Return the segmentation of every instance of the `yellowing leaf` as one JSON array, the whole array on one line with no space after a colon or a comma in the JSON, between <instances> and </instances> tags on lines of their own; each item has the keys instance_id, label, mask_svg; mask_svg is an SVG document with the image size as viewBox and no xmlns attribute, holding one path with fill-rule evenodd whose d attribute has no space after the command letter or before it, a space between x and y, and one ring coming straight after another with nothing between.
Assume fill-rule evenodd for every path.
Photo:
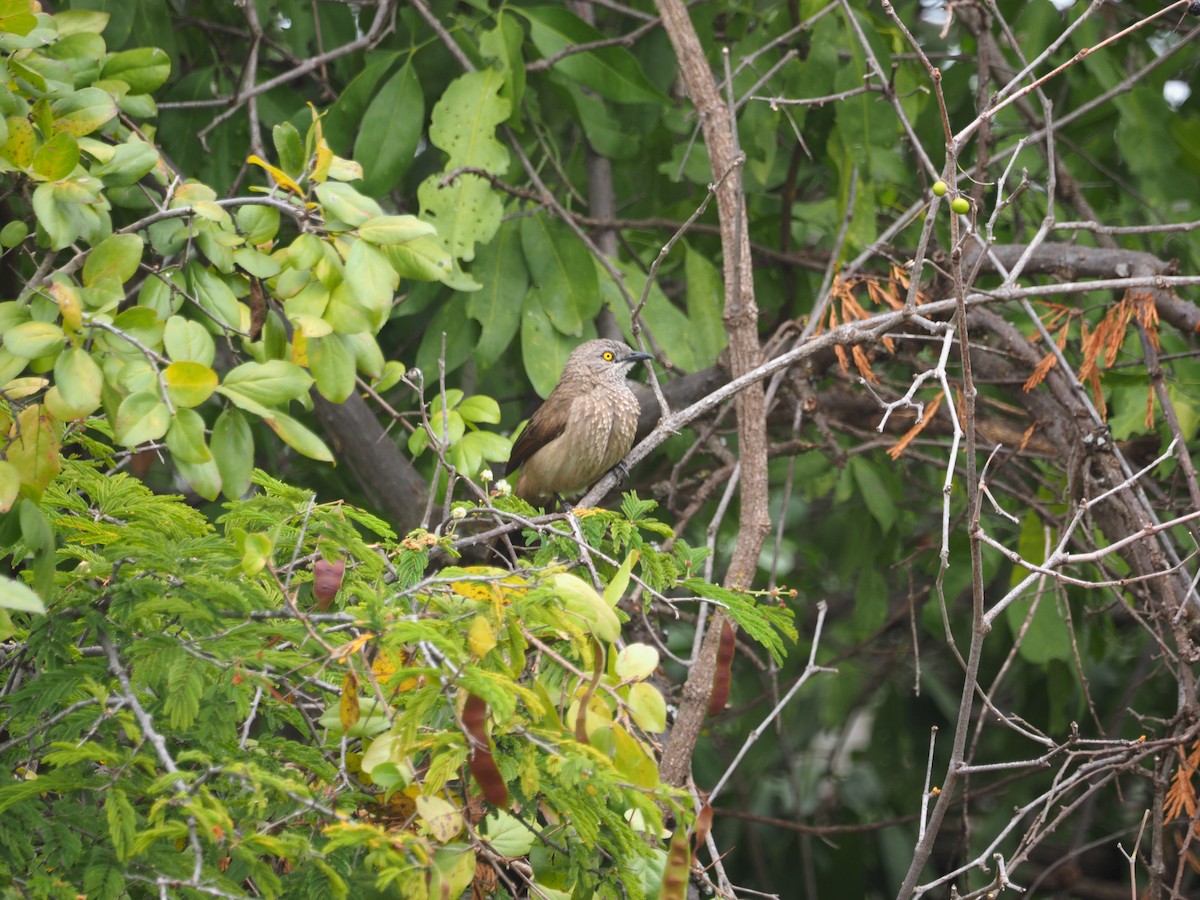
<instances>
[{"instance_id":1,"label":"yellowing leaf","mask_svg":"<svg viewBox=\"0 0 1200 900\"><path fill-rule=\"evenodd\" d=\"M620 621L616 614L592 586L576 576L568 573L558 573L549 580L549 584L560 599L566 613L582 621L578 623L585 627L603 641L614 642L620 637Z\"/></svg>"},{"instance_id":2,"label":"yellowing leaf","mask_svg":"<svg viewBox=\"0 0 1200 900\"><path fill-rule=\"evenodd\" d=\"M631 686L628 701L629 709L635 723L644 731L652 733L662 733L666 727L666 705L662 694L652 685L646 682L639 682Z\"/></svg>"},{"instance_id":3,"label":"yellowing leaf","mask_svg":"<svg viewBox=\"0 0 1200 900\"><path fill-rule=\"evenodd\" d=\"M215 390L219 382L218 374L209 367L198 362L186 361L177 361L170 364L163 372L164 381L167 386L168 395L176 406L191 408L199 405L207 400Z\"/></svg>"},{"instance_id":4,"label":"yellowing leaf","mask_svg":"<svg viewBox=\"0 0 1200 900\"><path fill-rule=\"evenodd\" d=\"M464 825L462 815L447 801L437 796L417 796L416 801L417 813L424 822L434 840L446 844L461 832Z\"/></svg>"},{"instance_id":5,"label":"yellowing leaf","mask_svg":"<svg viewBox=\"0 0 1200 900\"><path fill-rule=\"evenodd\" d=\"M473 656L480 659L496 646L497 642L492 626L484 616L480 615L474 617L468 629L468 646Z\"/></svg>"},{"instance_id":6,"label":"yellowing leaf","mask_svg":"<svg viewBox=\"0 0 1200 900\"><path fill-rule=\"evenodd\" d=\"M350 670L343 679L342 689L339 704L339 718L343 729L347 731L359 720L361 713L358 694L358 679L354 672Z\"/></svg>"},{"instance_id":7,"label":"yellowing leaf","mask_svg":"<svg viewBox=\"0 0 1200 900\"><path fill-rule=\"evenodd\" d=\"M53 282L49 288L49 293L59 307L64 329L69 332L78 331L82 325L82 308L77 289L67 282Z\"/></svg>"},{"instance_id":8,"label":"yellowing leaf","mask_svg":"<svg viewBox=\"0 0 1200 900\"><path fill-rule=\"evenodd\" d=\"M267 162L253 153L247 159L248 163L259 166L269 173L279 186L294 193L299 196L303 196L304 192L298 183L277 167Z\"/></svg>"},{"instance_id":9,"label":"yellowing leaf","mask_svg":"<svg viewBox=\"0 0 1200 900\"><path fill-rule=\"evenodd\" d=\"M634 643L628 645L619 652L616 661L616 670L619 677L624 681L639 681L646 678L655 671L659 662L659 652L653 647L643 643Z\"/></svg>"}]
</instances>

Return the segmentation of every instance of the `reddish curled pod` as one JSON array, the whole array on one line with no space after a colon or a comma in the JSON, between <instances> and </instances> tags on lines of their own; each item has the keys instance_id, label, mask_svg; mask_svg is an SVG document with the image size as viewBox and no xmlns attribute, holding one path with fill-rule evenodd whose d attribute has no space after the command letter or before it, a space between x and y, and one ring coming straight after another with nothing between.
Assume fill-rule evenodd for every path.
<instances>
[{"instance_id":1,"label":"reddish curled pod","mask_svg":"<svg viewBox=\"0 0 1200 900\"><path fill-rule=\"evenodd\" d=\"M340 589L344 575L345 567L345 560L330 561L323 559L318 559L314 565L312 590L320 611L326 611Z\"/></svg>"},{"instance_id":2,"label":"reddish curled pod","mask_svg":"<svg viewBox=\"0 0 1200 900\"><path fill-rule=\"evenodd\" d=\"M736 647L735 631L729 619L723 621L708 709L708 716L714 717L724 710L729 695L732 673L732 665Z\"/></svg>"},{"instance_id":3,"label":"reddish curled pod","mask_svg":"<svg viewBox=\"0 0 1200 900\"><path fill-rule=\"evenodd\" d=\"M464 709L462 719L471 746L467 764L487 803L504 810L509 804L507 787L495 762L490 741L486 733L487 705L484 699L474 694L469 694Z\"/></svg>"}]
</instances>

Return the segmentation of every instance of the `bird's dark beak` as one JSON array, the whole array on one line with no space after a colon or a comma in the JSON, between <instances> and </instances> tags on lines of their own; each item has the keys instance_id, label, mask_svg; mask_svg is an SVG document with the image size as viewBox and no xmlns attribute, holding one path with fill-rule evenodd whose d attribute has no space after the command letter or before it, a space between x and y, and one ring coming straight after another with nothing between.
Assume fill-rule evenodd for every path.
<instances>
[{"instance_id":1,"label":"bird's dark beak","mask_svg":"<svg viewBox=\"0 0 1200 900\"><path fill-rule=\"evenodd\" d=\"M622 363L633 362L645 360L650 360L654 359L652 354L641 352L634 352L624 357L619 361Z\"/></svg>"}]
</instances>

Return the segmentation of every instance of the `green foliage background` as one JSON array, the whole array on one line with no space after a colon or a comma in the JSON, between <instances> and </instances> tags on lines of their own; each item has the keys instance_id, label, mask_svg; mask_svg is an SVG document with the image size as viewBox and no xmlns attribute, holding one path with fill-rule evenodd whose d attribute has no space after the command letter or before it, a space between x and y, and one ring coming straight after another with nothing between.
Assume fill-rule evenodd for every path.
<instances>
[{"instance_id":1,"label":"green foliage background","mask_svg":"<svg viewBox=\"0 0 1200 900\"><path fill-rule=\"evenodd\" d=\"M791 896L888 896L911 865L932 726L941 764L958 711L971 609L969 512L960 480L949 500L948 569L942 570L942 501L949 442L946 414L895 460L874 430L881 414L850 365L815 357L783 384L770 422L773 536L751 594L715 586L737 534L720 501L737 457L731 422L696 421L641 466L623 507L531 532L520 583L494 568L446 568L460 528L534 512L490 491L517 423L551 390L572 347L603 330L649 341L667 385L717 370L727 343L716 213L709 207L652 272L661 249L705 199L714 175L653 4L381 3L86 0L56 4L0 0L0 546L7 555L0 588L0 843L7 896L283 896L456 895L484 884L519 895L522 870L549 896L660 896L671 882L668 831L691 825L695 798L660 783L658 702L675 710L701 597L728 605L744 631L728 711L712 722L693 759L696 787L715 785L746 740L750 748L716 804L715 844L730 853L713 881ZM911 42L878 4L761 1L690 8L710 66L732 79L763 342L786 346L813 316L827 330L863 317L881 314L915 277L928 300L953 295L950 211L930 206L932 180L949 177L991 245L1025 247L1053 217L1055 246L1150 254L1165 276L1195 273L1200 121L1193 99L1171 109L1163 85L1195 78L1194 30L1180 8L1094 52L996 115L945 173L944 116ZM982 650L980 690L1079 766L1074 732L1116 747L1067 828L1007 827L1056 777L1034 760L1046 746L975 711L971 760L1016 770L975 774L925 874L940 878L997 844L1038 880L1077 851L1102 881L1127 878L1113 842L1131 846L1145 810L1159 801L1157 861L1195 887L1170 838L1191 832L1160 814L1174 757L1192 747L1189 636L1152 607L1157 582L1121 582L1138 564L1115 552L1078 566L1078 583L1049 582L1008 606ZM1039 75L1162 9L1153 2L1103 4L1093 15L1038 0L960 10L942 31L917 2L893 5L939 73L950 129L966 127L1013 72L1061 38ZM1193 450L1200 413L1193 331L1163 314L1160 395L1135 325L1120 334L1088 390L1106 410L1107 432L1141 466L1176 437ZM1081 448L1035 446L1003 464L990 487L1016 522L985 512L987 533L1031 562L1062 535L1078 498L1098 493ZM362 396L374 406L443 510L458 502L464 522L433 535L381 517L380 497L331 463L364 436L331 430L312 410ZM1022 284L1044 286L1038 316L1078 372L1116 300L1109 289L1058 296L1061 269L1029 267ZM461 713L468 694L486 699L495 760L516 804L512 816L482 803ZM936 362L938 345L905 326L900 345L867 344L868 367L889 400ZM1013 377L981 384L981 412L1025 434L1029 370L1014 363ZM1165 520L1191 509L1195 476L1168 459L1147 476L1149 504ZM764 733L756 729L805 667L819 599L828 603L818 662L838 670L812 679ZM982 588L992 604L1026 573L991 545L981 551ZM347 563L335 605L317 610L310 583L317 560ZM1049 345L1026 310L1013 300L993 307L1041 357ZM628 679L615 668L622 645L655 645L663 666ZM600 686L586 745L573 738L600 647ZM930 212L933 269L906 274ZM1075 537L1078 552L1105 548L1121 537L1096 524ZM955 877L961 892L986 889L994 875L974 868ZM1195 544L1185 522L1163 536L1185 556ZM976 333L980 346L1023 361L1016 347ZM994 289L1002 279L985 269L971 286ZM557 580L568 564L588 590ZM1051 103L1055 146L1041 144ZM1095 224L1124 227L1109 244Z\"/></svg>"}]
</instances>

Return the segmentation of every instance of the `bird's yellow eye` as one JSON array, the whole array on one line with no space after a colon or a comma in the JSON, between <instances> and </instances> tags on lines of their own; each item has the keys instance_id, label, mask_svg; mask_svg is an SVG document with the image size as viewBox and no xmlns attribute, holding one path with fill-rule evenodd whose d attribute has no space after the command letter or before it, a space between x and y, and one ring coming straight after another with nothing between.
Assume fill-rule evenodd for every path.
<instances>
[{"instance_id":1,"label":"bird's yellow eye","mask_svg":"<svg viewBox=\"0 0 1200 900\"><path fill-rule=\"evenodd\" d=\"M613 352L609 351L605 351L602 355L602 358L606 361L613 361L615 357Z\"/></svg>"}]
</instances>

